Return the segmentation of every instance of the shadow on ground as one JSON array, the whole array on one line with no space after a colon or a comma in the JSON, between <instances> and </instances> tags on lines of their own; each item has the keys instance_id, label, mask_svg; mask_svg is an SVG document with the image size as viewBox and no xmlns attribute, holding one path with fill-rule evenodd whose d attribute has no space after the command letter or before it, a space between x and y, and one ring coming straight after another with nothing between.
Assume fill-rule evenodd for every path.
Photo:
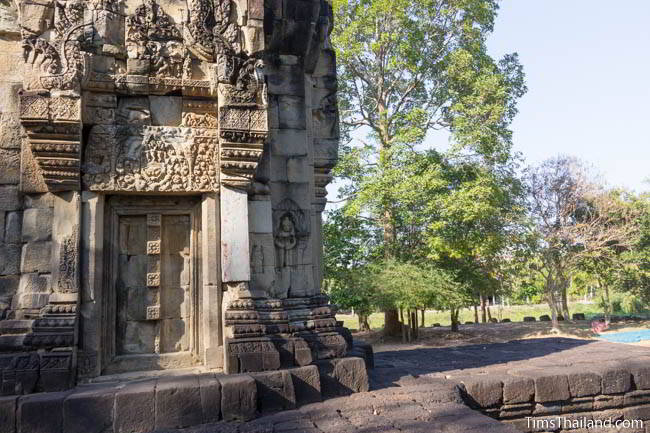
<instances>
[{"instance_id":1,"label":"shadow on ground","mask_svg":"<svg viewBox=\"0 0 650 433\"><path fill-rule=\"evenodd\" d=\"M371 371L371 386L375 389L400 385L407 381L416 381L421 376L442 378L467 374L482 374L515 368L521 363L533 368L562 365L561 359L565 359L568 364L579 360L574 358L583 356L584 352L577 348L597 344L599 350L604 343L594 340L575 339L559 337L557 338L535 338L499 343L477 344L437 348L419 347L410 347L402 349L381 351L375 354L375 369Z\"/></svg>"}]
</instances>

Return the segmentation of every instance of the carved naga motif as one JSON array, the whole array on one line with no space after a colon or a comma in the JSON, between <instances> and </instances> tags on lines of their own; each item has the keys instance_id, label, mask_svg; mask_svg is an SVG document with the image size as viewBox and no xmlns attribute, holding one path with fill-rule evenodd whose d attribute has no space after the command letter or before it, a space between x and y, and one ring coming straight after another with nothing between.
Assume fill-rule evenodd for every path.
<instances>
[{"instance_id":1,"label":"carved naga motif","mask_svg":"<svg viewBox=\"0 0 650 433\"><path fill-rule=\"evenodd\" d=\"M22 29L24 58L26 65L31 66L31 71L26 71L26 89L62 90L79 92L80 82L87 68L86 54L81 50L85 43L85 27L92 25L84 23L84 2L80 0L56 0L53 5L53 11L49 11L47 7L37 4L23 4L23 8L35 8L30 13L39 13L43 16L52 15L52 19L43 19L39 26L27 26L23 25ZM48 40L45 35L51 30L51 35Z\"/></svg>"},{"instance_id":2,"label":"carved naga motif","mask_svg":"<svg viewBox=\"0 0 650 433\"><path fill-rule=\"evenodd\" d=\"M205 61L213 62L221 56L239 56L241 52L241 47L239 43L239 34L236 24L231 21L232 4L230 0L219 0L215 2L211 0L187 0L189 14L185 29L185 38L187 46L196 56Z\"/></svg>"}]
</instances>

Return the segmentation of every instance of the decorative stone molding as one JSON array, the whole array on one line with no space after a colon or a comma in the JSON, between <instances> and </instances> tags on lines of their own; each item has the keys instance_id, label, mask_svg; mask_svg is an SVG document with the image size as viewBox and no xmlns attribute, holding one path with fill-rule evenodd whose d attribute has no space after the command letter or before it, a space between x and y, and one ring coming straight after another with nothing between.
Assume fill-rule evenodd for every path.
<instances>
[{"instance_id":1,"label":"decorative stone molding","mask_svg":"<svg viewBox=\"0 0 650 433\"><path fill-rule=\"evenodd\" d=\"M45 182L51 190L79 190L79 182L81 142L81 108L80 99L76 97L52 97L48 94L24 92L20 99L21 103L20 110L21 121L27 133L27 142L35 158Z\"/></svg>"}]
</instances>

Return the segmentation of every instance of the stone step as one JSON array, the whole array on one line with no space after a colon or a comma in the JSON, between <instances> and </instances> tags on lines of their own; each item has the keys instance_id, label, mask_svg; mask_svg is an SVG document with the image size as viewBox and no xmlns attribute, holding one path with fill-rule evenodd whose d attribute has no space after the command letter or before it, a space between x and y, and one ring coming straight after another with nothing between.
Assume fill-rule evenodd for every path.
<instances>
[{"instance_id":1,"label":"stone step","mask_svg":"<svg viewBox=\"0 0 650 433\"><path fill-rule=\"evenodd\" d=\"M85 384L64 392L41 393L0 398L0 433L102 433L108 431L116 433L144 433L156 430L182 428L221 421L234 422L250 421L258 416L321 401L323 397L345 395L368 390L368 377L363 358L347 357L298 368L260 373L229 375L206 373L147 378L136 380Z\"/></svg>"}]
</instances>

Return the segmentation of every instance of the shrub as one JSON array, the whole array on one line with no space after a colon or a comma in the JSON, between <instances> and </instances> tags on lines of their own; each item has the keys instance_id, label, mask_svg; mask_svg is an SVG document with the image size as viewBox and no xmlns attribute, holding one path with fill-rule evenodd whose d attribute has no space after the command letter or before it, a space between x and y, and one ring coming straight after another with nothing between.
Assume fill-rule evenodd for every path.
<instances>
[{"instance_id":1,"label":"shrub","mask_svg":"<svg viewBox=\"0 0 650 433\"><path fill-rule=\"evenodd\" d=\"M643 311L643 303L637 296L632 294L629 294L624 296L621 302L621 306L623 311L628 314L634 314L639 313Z\"/></svg>"}]
</instances>

